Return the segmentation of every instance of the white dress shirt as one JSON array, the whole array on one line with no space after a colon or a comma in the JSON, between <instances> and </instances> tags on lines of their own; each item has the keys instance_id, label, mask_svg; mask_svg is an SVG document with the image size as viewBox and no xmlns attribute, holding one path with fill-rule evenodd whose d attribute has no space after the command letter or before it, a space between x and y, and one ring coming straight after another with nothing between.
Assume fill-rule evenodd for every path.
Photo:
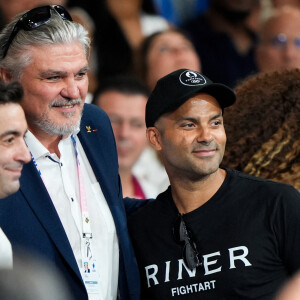
<instances>
[{"instance_id":1,"label":"white dress shirt","mask_svg":"<svg viewBox=\"0 0 300 300\"><path fill-rule=\"evenodd\" d=\"M10 243L8 239L0 227L0 269L11 269L13 265L13 261L12 248ZM1 198L0 200L1 202Z\"/></svg>"},{"instance_id":2,"label":"white dress shirt","mask_svg":"<svg viewBox=\"0 0 300 300\"><path fill-rule=\"evenodd\" d=\"M83 274L84 270L82 263L82 224L78 176L75 151L71 136L62 139L59 143L60 158L55 154L50 154L48 150L41 144L31 132L27 132L25 139L28 147L32 154L41 173L41 176L59 216L68 238L81 273ZM90 222L93 236L91 244L93 258L95 258L98 264L98 268L100 285L100 294L95 294L89 293L89 299L94 300L115 300L117 296L119 264L119 248L115 225L113 218L100 186L96 179L94 173L77 136L74 134L76 141L81 170L86 192Z\"/></svg>"}]
</instances>

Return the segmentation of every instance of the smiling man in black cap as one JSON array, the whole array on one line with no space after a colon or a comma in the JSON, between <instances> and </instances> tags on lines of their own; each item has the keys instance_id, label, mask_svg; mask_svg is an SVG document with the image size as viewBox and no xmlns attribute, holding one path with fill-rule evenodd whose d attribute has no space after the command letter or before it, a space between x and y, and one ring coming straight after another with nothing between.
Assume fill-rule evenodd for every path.
<instances>
[{"instance_id":1,"label":"smiling man in black cap","mask_svg":"<svg viewBox=\"0 0 300 300\"><path fill-rule=\"evenodd\" d=\"M296 190L289 186L245 175L237 171L219 168L225 150L226 138L223 122L223 109L235 103L235 93L225 85L212 82L200 73L191 70L181 69L161 78L158 82L147 103L146 112L147 137L153 148L159 152L163 161L171 183L170 187L154 201L131 216L129 226L139 265L142 285L142 300L173 299L273 299L276 292L291 274L295 273L300 267L300 195Z\"/></svg>"}]
</instances>

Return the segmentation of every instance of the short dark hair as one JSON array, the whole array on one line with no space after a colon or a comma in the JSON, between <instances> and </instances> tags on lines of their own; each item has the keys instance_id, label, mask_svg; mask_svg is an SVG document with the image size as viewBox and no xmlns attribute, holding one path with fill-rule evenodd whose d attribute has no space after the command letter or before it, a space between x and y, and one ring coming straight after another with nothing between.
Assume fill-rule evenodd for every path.
<instances>
[{"instance_id":1,"label":"short dark hair","mask_svg":"<svg viewBox=\"0 0 300 300\"><path fill-rule=\"evenodd\" d=\"M105 92L110 91L115 91L123 94L138 95L143 95L148 98L150 94L150 90L148 88L143 82L134 76L126 75L120 75L118 76L110 77L107 79L100 82L98 87L93 96L92 104L96 104L99 97L99 96Z\"/></svg>"},{"instance_id":2,"label":"short dark hair","mask_svg":"<svg viewBox=\"0 0 300 300\"><path fill-rule=\"evenodd\" d=\"M4 83L1 81L0 82L0 106L1 104L14 103L19 103L22 101L24 92L23 93L23 89L20 83L16 82Z\"/></svg>"}]
</instances>

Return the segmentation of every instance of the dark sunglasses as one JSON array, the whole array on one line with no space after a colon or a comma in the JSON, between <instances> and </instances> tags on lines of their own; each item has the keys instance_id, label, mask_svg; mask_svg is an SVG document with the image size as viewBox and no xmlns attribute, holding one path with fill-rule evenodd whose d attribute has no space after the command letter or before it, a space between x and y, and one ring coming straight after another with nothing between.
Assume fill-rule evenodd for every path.
<instances>
[{"instance_id":1,"label":"dark sunglasses","mask_svg":"<svg viewBox=\"0 0 300 300\"><path fill-rule=\"evenodd\" d=\"M53 10L64 20L73 21L71 16L63 6L57 5L49 5L47 6L43 6L35 8L23 14L14 27L7 42L3 45L4 50L2 59L4 59L12 42L17 34L21 29L28 31L34 30L44 24L48 23L51 18L51 10Z\"/></svg>"},{"instance_id":2,"label":"dark sunglasses","mask_svg":"<svg viewBox=\"0 0 300 300\"><path fill-rule=\"evenodd\" d=\"M188 268L192 270L192 269L196 268L201 265L202 265L199 258L199 254L197 250L195 242L192 240L192 236L190 231L188 230L181 214L179 214L179 216L176 221L173 228L173 232L174 238L176 242L183 245L182 256L182 258Z\"/></svg>"}]
</instances>

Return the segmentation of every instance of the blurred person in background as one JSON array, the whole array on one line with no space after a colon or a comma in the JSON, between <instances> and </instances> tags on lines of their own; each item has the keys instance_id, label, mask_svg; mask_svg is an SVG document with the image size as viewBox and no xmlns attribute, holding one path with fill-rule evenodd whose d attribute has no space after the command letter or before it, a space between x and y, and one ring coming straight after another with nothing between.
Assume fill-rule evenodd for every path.
<instances>
[{"instance_id":1,"label":"blurred person in background","mask_svg":"<svg viewBox=\"0 0 300 300\"><path fill-rule=\"evenodd\" d=\"M10 1L4 0L0 0L0 30L15 17L15 15L23 11L30 9L39 5L40 1L41 0L8 0Z\"/></svg>"},{"instance_id":2,"label":"blurred person in background","mask_svg":"<svg viewBox=\"0 0 300 300\"><path fill-rule=\"evenodd\" d=\"M110 119L115 137L118 155L119 169L124 197L128 197L144 199L145 198L155 198L160 191L152 182L148 170L144 169L142 173L141 172L133 173L133 167L148 144L145 133L146 129L145 122L145 109L149 94L148 88L140 81L136 77L121 76L117 77L113 77L106 81L102 81L94 96L93 103L103 109L108 115Z\"/></svg>"},{"instance_id":3,"label":"blurred person in background","mask_svg":"<svg viewBox=\"0 0 300 300\"><path fill-rule=\"evenodd\" d=\"M141 45L138 55L136 67L137 72L150 88L152 90L156 84L157 80L169 73L181 68L187 68L201 72L201 62L192 42L186 33L179 29L172 28L168 30L158 32L151 35L145 39Z\"/></svg>"},{"instance_id":4,"label":"blurred person in background","mask_svg":"<svg viewBox=\"0 0 300 300\"><path fill-rule=\"evenodd\" d=\"M94 42L97 62L97 77L100 81L112 76L134 74L134 59L137 49L144 38L154 32L164 30L170 26L168 22L163 17L156 14L154 10L145 11L145 0L108 0L96 1L88 0L83 2L79 0L70 0L70 6L77 6L84 7L92 18L95 24Z\"/></svg>"},{"instance_id":5,"label":"blurred person in background","mask_svg":"<svg viewBox=\"0 0 300 300\"><path fill-rule=\"evenodd\" d=\"M262 23L259 34L259 43L256 50L256 58L258 69L263 72L270 71L294 68L300 68L300 8L289 6L281 6L273 11L269 17Z\"/></svg>"},{"instance_id":6,"label":"blurred person in background","mask_svg":"<svg viewBox=\"0 0 300 300\"><path fill-rule=\"evenodd\" d=\"M210 0L209 6L205 13L199 15L195 18L183 24L181 27L189 33L195 46L196 50L202 61L202 72L214 81L226 84L232 87L236 85L238 81L257 71L254 56L254 51L257 39L256 28L261 8L259 0L246 0L242 1L230 0Z\"/></svg>"},{"instance_id":7,"label":"blurred person in background","mask_svg":"<svg viewBox=\"0 0 300 300\"><path fill-rule=\"evenodd\" d=\"M209 0L184 0L186 1L178 0L153 0L153 3L157 9L160 15L164 16L168 21L176 26L180 26L184 22L194 17L200 13L205 11L208 6Z\"/></svg>"},{"instance_id":8,"label":"blurred person in background","mask_svg":"<svg viewBox=\"0 0 300 300\"><path fill-rule=\"evenodd\" d=\"M273 7L277 7L278 9L278 7L287 5L291 6L300 7L300 1L298 0L270 0L273 6Z\"/></svg>"}]
</instances>

